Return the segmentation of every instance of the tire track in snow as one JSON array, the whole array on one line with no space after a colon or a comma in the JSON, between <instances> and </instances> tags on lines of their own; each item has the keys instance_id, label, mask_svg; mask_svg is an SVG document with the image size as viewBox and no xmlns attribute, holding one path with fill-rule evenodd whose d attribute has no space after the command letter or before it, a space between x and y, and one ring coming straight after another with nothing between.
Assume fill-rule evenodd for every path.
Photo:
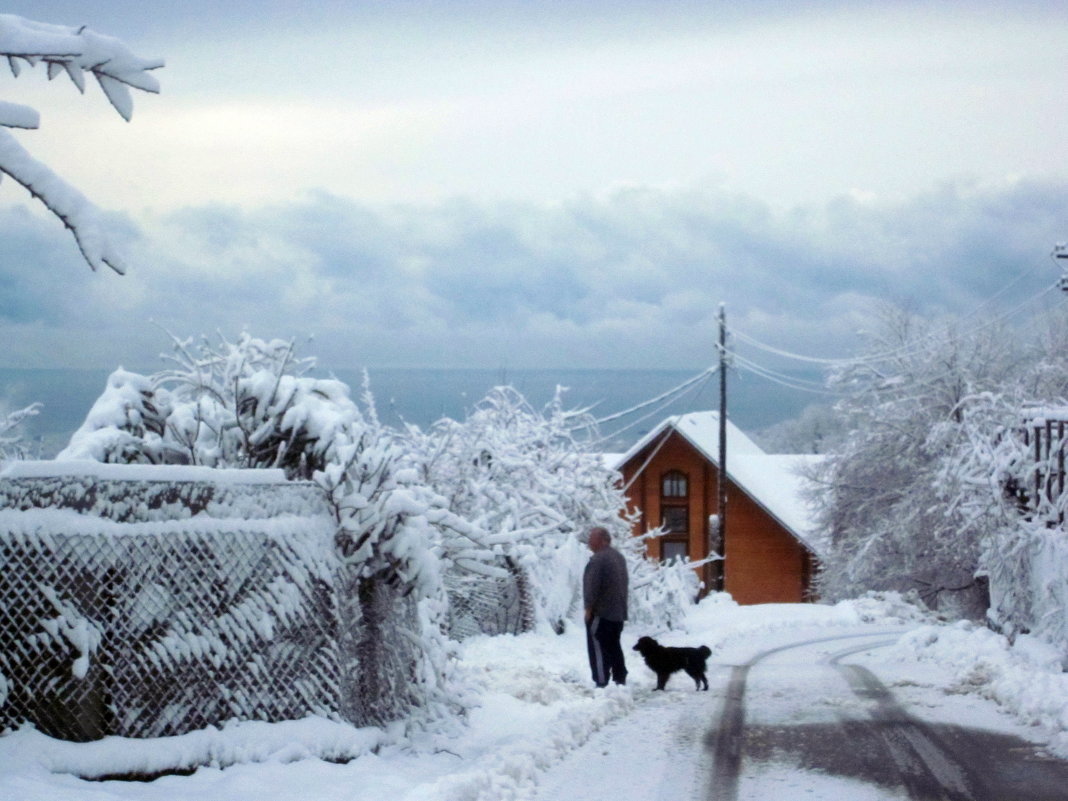
<instances>
[{"instance_id":1,"label":"tire track in snow","mask_svg":"<svg viewBox=\"0 0 1068 801\"><path fill-rule=\"evenodd\" d=\"M875 631L871 632L806 639L760 652L744 664L732 667L718 726L710 730L706 736L706 745L713 755L713 764L706 798L710 801L736 801L741 770L743 737L745 725L745 692L750 670L761 661L777 653L816 644L848 639L880 637L889 634L900 634L901 631ZM875 647L869 644L858 650Z\"/></svg>"},{"instance_id":2,"label":"tire track in snow","mask_svg":"<svg viewBox=\"0 0 1068 801\"><path fill-rule=\"evenodd\" d=\"M894 641L886 641L847 649L832 655L825 660L845 678L854 694L874 705L869 713L901 777L902 783L911 799L944 799L948 801L998 801L990 793L980 774L963 755L954 752L933 730L911 715L900 705L886 686L868 669L860 665L839 663L845 657L874 648L889 645Z\"/></svg>"}]
</instances>

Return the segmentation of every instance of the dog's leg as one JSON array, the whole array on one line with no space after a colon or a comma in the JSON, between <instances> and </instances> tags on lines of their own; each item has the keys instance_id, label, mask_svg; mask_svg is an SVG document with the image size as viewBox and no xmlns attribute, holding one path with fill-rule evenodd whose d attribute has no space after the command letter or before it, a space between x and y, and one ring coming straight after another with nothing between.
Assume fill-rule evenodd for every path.
<instances>
[{"instance_id":1,"label":"dog's leg","mask_svg":"<svg viewBox=\"0 0 1068 801\"><path fill-rule=\"evenodd\" d=\"M703 674L696 668L687 667L685 670L688 675L695 681L695 690L700 690L703 677Z\"/></svg>"}]
</instances>

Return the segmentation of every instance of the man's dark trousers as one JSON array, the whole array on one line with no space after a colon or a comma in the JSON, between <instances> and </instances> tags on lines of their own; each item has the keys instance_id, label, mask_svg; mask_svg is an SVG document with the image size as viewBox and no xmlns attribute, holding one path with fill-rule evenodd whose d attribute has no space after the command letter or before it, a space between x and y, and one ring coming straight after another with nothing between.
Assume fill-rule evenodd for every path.
<instances>
[{"instance_id":1,"label":"man's dark trousers","mask_svg":"<svg viewBox=\"0 0 1068 801\"><path fill-rule=\"evenodd\" d=\"M625 684L627 672L620 642L622 630L624 625L622 621L611 621L595 616L587 625L587 641L591 670L594 683L600 687L605 687L610 679L618 684Z\"/></svg>"}]
</instances>

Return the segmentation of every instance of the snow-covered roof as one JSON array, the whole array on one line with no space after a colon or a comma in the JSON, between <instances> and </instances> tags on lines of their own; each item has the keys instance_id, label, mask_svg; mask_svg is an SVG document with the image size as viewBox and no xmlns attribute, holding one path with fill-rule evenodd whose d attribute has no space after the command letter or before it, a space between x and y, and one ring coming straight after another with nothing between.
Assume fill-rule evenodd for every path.
<instances>
[{"instance_id":1,"label":"snow-covered roof","mask_svg":"<svg viewBox=\"0 0 1068 801\"><path fill-rule=\"evenodd\" d=\"M740 488L808 548L818 554L824 549L810 507L802 495L804 480L800 474L802 468L822 458L814 455L768 454L728 419L726 424L727 446L727 473L730 481ZM616 460L613 466L618 469L652 443L665 439L666 430L671 427L713 464L719 465L719 412L705 411L673 416L665 419Z\"/></svg>"}]
</instances>

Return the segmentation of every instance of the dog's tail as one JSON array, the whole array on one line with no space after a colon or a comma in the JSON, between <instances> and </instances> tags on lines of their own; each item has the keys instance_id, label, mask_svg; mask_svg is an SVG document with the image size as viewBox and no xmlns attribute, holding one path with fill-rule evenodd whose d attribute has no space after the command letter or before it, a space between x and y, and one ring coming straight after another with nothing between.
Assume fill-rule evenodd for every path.
<instances>
[{"instance_id":1,"label":"dog's tail","mask_svg":"<svg viewBox=\"0 0 1068 801\"><path fill-rule=\"evenodd\" d=\"M698 648L698 652L703 656L701 657L707 658L712 654L711 650L706 646L703 645Z\"/></svg>"}]
</instances>

